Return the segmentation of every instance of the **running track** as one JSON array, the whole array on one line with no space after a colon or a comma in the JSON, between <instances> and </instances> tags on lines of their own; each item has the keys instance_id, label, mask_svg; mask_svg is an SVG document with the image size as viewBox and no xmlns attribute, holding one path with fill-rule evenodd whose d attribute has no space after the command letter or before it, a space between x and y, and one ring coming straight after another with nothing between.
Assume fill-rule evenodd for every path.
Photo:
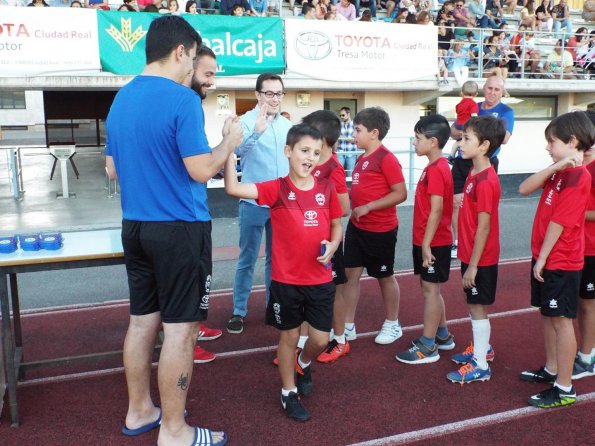
<instances>
[{"instance_id":1,"label":"running track","mask_svg":"<svg viewBox=\"0 0 595 446\"><path fill-rule=\"evenodd\" d=\"M394 359L395 353L409 346L410 340L421 333L422 307L418 281L409 271L398 274L401 291L400 319L405 328L403 338L388 346L375 346L373 339L384 318L376 281L364 280L356 324L359 336L348 356L331 365L315 364L313 372L315 391L304 403L313 416L310 422L302 424L287 419L281 410L279 400L280 383L276 368L272 364L277 332L263 324L263 291L257 288L251 299L245 332L237 337L225 333L221 339L202 344L220 355L213 363L196 366L187 405L190 422L227 431L232 445L248 446L297 444L362 446L404 444L434 445L524 445L593 444L592 414L595 409L595 378L587 378L574 383L580 398L575 407L546 411L529 408L526 403L528 396L541 390L545 386L525 383L517 379L521 369L539 367L544 359L540 320L537 312L529 307L529 263L525 259L501 264L498 298L491 311L492 341L496 354L492 381L461 386L446 381L445 374L456 367L450 360L451 352L444 352L438 363L423 365L404 365ZM127 406L126 388L121 363L105 361L99 363L29 372L27 381L18 388L21 427L10 429L6 409L0 420L0 446L43 444L47 446L91 445L152 445L156 439L156 431L130 440L119 433ZM127 303L83 307L39 310L26 313L23 319L25 353L27 361L121 349L127 322ZM443 289L450 326L458 344L455 352L464 347L472 335L460 286L460 272L454 269L450 281ZM232 298L227 290L213 293L209 325L223 328L229 316Z\"/></svg>"}]
</instances>

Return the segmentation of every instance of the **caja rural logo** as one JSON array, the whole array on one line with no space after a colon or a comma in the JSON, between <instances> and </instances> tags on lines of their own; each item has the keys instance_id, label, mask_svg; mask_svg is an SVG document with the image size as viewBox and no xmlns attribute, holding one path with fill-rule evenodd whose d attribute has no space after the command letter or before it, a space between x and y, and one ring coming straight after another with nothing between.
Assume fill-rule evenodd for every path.
<instances>
[{"instance_id":1,"label":"caja rural logo","mask_svg":"<svg viewBox=\"0 0 595 446\"><path fill-rule=\"evenodd\" d=\"M147 33L143 28L141 24L132 32L132 19L121 18L121 28L119 31L112 23L106 31L121 48L123 52L132 52L135 46Z\"/></svg>"}]
</instances>

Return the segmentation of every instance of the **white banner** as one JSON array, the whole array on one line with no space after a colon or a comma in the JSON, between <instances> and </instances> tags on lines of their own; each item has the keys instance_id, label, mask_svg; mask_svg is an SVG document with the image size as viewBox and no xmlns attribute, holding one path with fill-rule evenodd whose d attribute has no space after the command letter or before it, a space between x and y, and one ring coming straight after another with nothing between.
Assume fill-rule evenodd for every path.
<instances>
[{"instance_id":1,"label":"white banner","mask_svg":"<svg viewBox=\"0 0 595 446\"><path fill-rule=\"evenodd\" d=\"M414 80L436 75L438 71L437 32L434 26L351 21L322 21L285 19L286 39L287 71L318 79L336 81L399 82Z\"/></svg>"},{"instance_id":2,"label":"white banner","mask_svg":"<svg viewBox=\"0 0 595 446\"><path fill-rule=\"evenodd\" d=\"M0 77L67 75L80 74L100 71L100 66L96 11L92 9L66 8L4 7L0 7Z\"/></svg>"}]
</instances>

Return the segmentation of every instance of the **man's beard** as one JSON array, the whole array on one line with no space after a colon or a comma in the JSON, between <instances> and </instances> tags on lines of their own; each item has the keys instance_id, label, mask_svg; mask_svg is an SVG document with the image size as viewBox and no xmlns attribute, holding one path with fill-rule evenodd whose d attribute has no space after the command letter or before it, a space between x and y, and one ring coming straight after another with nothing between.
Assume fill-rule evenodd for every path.
<instances>
[{"instance_id":1,"label":"man's beard","mask_svg":"<svg viewBox=\"0 0 595 446\"><path fill-rule=\"evenodd\" d=\"M202 83L199 82L194 79L193 78L191 85L191 89L192 89L200 96L202 100L206 99L207 95L206 88L206 84ZM203 87L205 87L205 90L203 90Z\"/></svg>"}]
</instances>

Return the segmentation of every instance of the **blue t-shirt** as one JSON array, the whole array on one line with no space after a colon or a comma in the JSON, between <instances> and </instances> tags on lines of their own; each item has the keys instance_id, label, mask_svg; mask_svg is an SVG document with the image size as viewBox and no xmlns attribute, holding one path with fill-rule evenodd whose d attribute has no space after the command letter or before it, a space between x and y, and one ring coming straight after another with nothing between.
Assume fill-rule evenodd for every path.
<instances>
[{"instance_id":1,"label":"blue t-shirt","mask_svg":"<svg viewBox=\"0 0 595 446\"><path fill-rule=\"evenodd\" d=\"M512 134L514 126L514 111L509 107L501 102L493 108L486 110L482 109L483 102L478 102L479 111L478 116L487 115L491 115L504 121L506 130ZM492 158L497 157L502 147L498 147L493 154Z\"/></svg>"},{"instance_id":2,"label":"blue t-shirt","mask_svg":"<svg viewBox=\"0 0 595 446\"><path fill-rule=\"evenodd\" d=\"M190 178L182 158L211 152L204 130L204 117L200 97L193 91L167 78L141 75L135 78L118 92L111 107L106 123L107 137L106 154L113 157L120 186L123 219L139 221L207 221L211 219L207 203L206 184L197 182Z\"/></svg>"}]
</instances>

